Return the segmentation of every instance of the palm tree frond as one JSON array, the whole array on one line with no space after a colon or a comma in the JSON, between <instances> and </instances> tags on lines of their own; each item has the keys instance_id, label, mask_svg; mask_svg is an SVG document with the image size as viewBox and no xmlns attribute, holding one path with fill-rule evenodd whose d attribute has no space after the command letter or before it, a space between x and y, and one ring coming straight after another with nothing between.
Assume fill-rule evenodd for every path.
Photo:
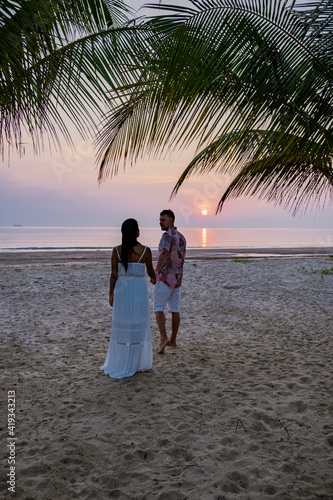
<instances>
[{"instance_id":1,"label":"palm tree frond","mask_svg":"<svg viewBox=\"0 0 333 500\"><path fill-rule=\"evenodd\" d=\"M117 72L104 70L106 65L118 64L120 57L115 48L129 52L126 47L130 38L130 34L122 35L122 27L118 24L127 22L127 9L121 1L114 2L101 0L71 0L53 1L17 0L16 2L2 1L0 13L0 34L2 42L0 49L0 150L10 143L20 149L22 131L26 130L32 140L35 151L39 150L43 135L49 134L59 146L58 132L65 137L67 142L71 142L69 133L63 117L65 113L73 122L79 131L86 136L91 134L108 101L105 92L112 85L118 85L120 80L119 76L113 80Z\"/></svg>"},{"instance_id":2,"label":"palm tree frond","mask_svg":"<svg viewBox=\"0 0 333 500\"><path fill-rule=\"evenodd\" d=\"M238 197L243 195L248 196L256 196L260 199L264 199L275 204L291 211L294 215L301 210L305 211L311 204L324 205L328 197L332 202L333 196L333 171L331 158L322 161L316 165L311 165L304 163L286 163L283 158L274 160L270 157L269 161L265 160L250 163L234 178L221 198L216 211L218 214L222 209L224 204L228 199Z\"/></svg>"},{"instance_id":3,"label":"palm tree frond","mask_svg":"<svg viewBox=\"0 0 333 500\"><path fill-rule=\"evenodd\" d=\"M177 192L183 181L194 172L202 173L208 170L233 172L237 177L247 165L261 165L270 159L273 165L287 166L282 179L286 182L286 171L294 175L293 165L298 165L302 177L301 165L317 165L318 161L326 163L333 153L332 121L333 111L333 67L330 62L330 56L316 36L310 36L305 13L299 13L295 4L260 0L191 0L192 8L158 5L159 15L150 19L145 25L147 38L147 57L130 97L115 108L110 119L101 131L98 141L101 164L100 177L116 173L122 158L135 161L139 154L162 154L175 148L180 149L196 143L198 153L177 182L173 194ZM332 0L320 3L321 14L313 18L321 24L321 37L325 31L323 27L329 18ZM302 199L301 192L310 192L305 183L300 181L290 192L297 199ZM329 171L324 167L322 174L329 179L325 186L331 183ZM269 176L270 169L265 166L265 175ZM320 16L326 11L326 21Z\"/></svg>"}]
</instances>

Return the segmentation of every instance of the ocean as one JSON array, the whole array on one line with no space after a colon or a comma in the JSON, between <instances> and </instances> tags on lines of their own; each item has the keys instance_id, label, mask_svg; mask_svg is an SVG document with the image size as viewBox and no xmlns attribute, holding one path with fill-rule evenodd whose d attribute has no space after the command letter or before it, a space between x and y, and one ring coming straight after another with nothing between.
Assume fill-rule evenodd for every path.
<instances>
[{"instance_id":1,"label":"ocean","mask_svg":"<svg viewBox=\"0 0 333 500\"><path fill-rule=\"evenodd\" d=\"M202 248L223 249L274 248L333 247L333 229L290 229L276 228L272 229L266 228L180 228L187 240L187 247L195 249ZM121 237L120 228L116 227L36 227L14 226L12 227L0 227L0 252L45 251L74 250L105 250L110 249L114 246L121 243ZM161 234L159 227L141 227L139 241L153 249L157 247Z\"/></svg>"}]
</instances>

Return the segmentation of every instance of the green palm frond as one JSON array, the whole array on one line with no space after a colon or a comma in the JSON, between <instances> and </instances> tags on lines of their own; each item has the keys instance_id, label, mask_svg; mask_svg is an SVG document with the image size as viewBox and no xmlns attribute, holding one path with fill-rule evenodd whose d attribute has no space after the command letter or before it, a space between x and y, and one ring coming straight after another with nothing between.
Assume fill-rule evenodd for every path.
<instances>
[{"instance_id":1,"label":"green palm frond","mask_svg":"<svg viewBox=\"0 0 333 500\"><path fill-rule=\"evenodd\" d=\"M312 203L319 203L322 196L332 196L333 177L332 160L331 155L323 156L323 149L315 142L285 133L282 139L279 133L267 130L248 130L246 140L246 151L238 151L238 157L234 156L233 160L238 162L240 170L226 190L219 203L216 212L221 211L224 204L228 199L237 197L241 195L254 196L281 205L285 208L289 207L295 213L302 208L306 209ZM188 176L195 172L228 171L228 160L224 161L222 168L220 160L233 142L237 133L233 133L225 136L209 146L198 154L183 172L174 189L172 195L176 193ZM308 159L309 154L316 159L315 164L309 164ZM285 154L290 148L294 151L294 157ZM273 157L270 153L276 143L276 150ZM248 162L247 157L256 158ZM260 155L257 147L260 142ZM234 166L230 165L232 172Z\"/></svg>"},{"instance_id":2,"label":"green palm frond","mask_svg":"<svg viewBox=\"0 0 333 500\"><path fill-rule=\"evenodd\" d=\"M294 161L286 162L284 157L276 158L274 164L267 159L251 163L242 169L242 170L233 180L220 200L217 210L218 213L227 199L245 194L251 196L256 195L261 198L273 203L292 210L294 214L302 209L306 210L310 205L317 204L319 207L323 197L329 197L332 202L332 189L333 183L332 166L332 162L331 158L319 162L315 165L309 165L307 161L302 162L302 155L299 155ZM306 141L299 146L303 148L307 146Z\"/></svg>"},{"instance_id":3,"label":"green palm frond","mask_svg":"<svg viewBox=\"0 0 333 500\"><path fill-rule=\"evenodd\" d=\"M307 31L309 36L315 37L319 40L324 36L332 37L333 21L333 6L330 0L323 0L315 2L311 2L303 4L299 4L294 2L293 6L294 12L301 20L304 27Z\"/></svg>"},{"instance_id":4,"label":"green palm frond","mask_svg":"<svg viewBox=\"0 0 333 500\"><path fill-rule=\"evenodd\" d=\"M116 173L120 162L128 158L135 161L140 154L160 154L171 149L181 149L195 143L199 153L176 184L175 192L192 172L203 172L208 168L221 172L228 171L239 177L243 169L265 164L265 174L268 180L263 189L268 199L283 204L286 198L289 206L293 195L295 202L319 196L315 184L310 182L305 190L303 182L293 184L294 188L283 197L283 183L279 182L280 196L273 196L274 179L279 165L287 165L283 178L286 183L288 170L294 176L293 164L300 173L316 170L316 174L325 178L322 185L331 190L332 182L328 160L333 154L332 118L333 114L333 70L331 53L323 48L331 34L332 0L317 3L314 9L320 9L320 15L314 16L315 26L310 30L310 12L299 14L294 4L289 8L286 2L231 0L192 0L190 9L158 4L154 6L168 14L157 16L145 24L147 47L142 71L133 86L119 88L120 93L130 92L130 97L115 107L107 118L98 140L101 165L100 178ZM232 193L238 195L249 191L239 181ZM316 167L324 162L325 168ZM272 168L266 168L270 161ZM253 141L248 140L252 133Z\"/></svg>"},{"instance_id":5,"label":"green palm frond","mask_svg":"<svg viewBox=\"0 0 333 500\"><path fill-rule=\"evenodd\" d=\"M0 148L3 152L6 144L13 145L20 149L22 133L25 129L33 142L35 152L40 149L44 134L49 135L54 142L60 142L59 133L71 142L66 122L66 115L85 137L93 135L95 127L105 109L109 99L107 92L111 88L127 82L132 78L132 73L126 72L127 67L133 67L133 57L126 54L134 54L134 46L140 46L140 37L134 24L128 22L128 10L121 1L99 0L46 0L18 0L14 2L6 0L0 3L0 144Z\"/></svg>"}]
</instances>

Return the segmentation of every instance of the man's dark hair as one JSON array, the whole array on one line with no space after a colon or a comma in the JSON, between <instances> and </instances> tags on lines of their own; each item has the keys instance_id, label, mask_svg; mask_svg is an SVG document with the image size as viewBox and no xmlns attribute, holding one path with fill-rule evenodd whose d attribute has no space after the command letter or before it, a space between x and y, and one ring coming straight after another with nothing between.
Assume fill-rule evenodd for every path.
<instances>
[{"instance_id":1,"label":"man's dark hair","mask_svg":"<svg viewBox=\"0 0 333 500\"><path fill-rule=\"evenodd\" d=\"M169 209L164 209L166 210L161 211L160 216L166 215L167 216L173 219L174 220L175 220L175 216L173 211Z\"/></svg>"}]
</instances>

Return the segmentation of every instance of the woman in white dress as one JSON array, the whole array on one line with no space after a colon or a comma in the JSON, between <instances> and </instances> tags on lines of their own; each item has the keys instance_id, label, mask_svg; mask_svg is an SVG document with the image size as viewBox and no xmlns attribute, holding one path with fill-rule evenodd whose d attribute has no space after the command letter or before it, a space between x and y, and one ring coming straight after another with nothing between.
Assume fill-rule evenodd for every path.
<instances>
[{"instance_id":1,"label":"woman in white dress","mask_svg":"<svg viewBox=\"0 0 333 500\"><path fill-rule=\"evenodd\" d=\"M108 350L104 364L101 368L105 374L117 379L132 376L139 371L146 371L151 369L153 359L151 337L148 289L145 274L146 269L153 285L157 282L152 262L152 254L150 248L142 245L137 240L140 234L137 221L133 219L127 219L122 225L121 229L122 235L122 245L114 248L111 256L110 303L113 308L111 334Z\"/></svg>"}]
</instances>

